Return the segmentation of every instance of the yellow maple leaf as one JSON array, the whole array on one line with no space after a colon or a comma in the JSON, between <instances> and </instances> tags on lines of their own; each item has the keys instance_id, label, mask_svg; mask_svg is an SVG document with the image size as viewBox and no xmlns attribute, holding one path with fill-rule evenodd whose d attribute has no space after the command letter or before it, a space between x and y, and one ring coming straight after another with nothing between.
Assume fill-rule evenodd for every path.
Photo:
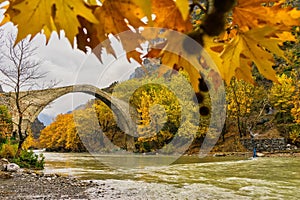
<instances>
[{"instance_id":1,"label":"yellow maple leaf","mask_svg":"<svg viewBox=\"0 0 300 200\"><path fill-rule=\"evenodd\" d=\"M0 21L0 26L4 25L5 23L10 22L10 17L7 13L5 14L4 15L4 16L1 22ZM0 8L1 9L7 10L9 8L9 4L7 4L2 6ZM4 0L5 1L0 1L0 4L6 1Z\"/></svg>"},{"instance_id":2,"label":"yellow maple leaf","mask_svg":"<svg viewBox=\"0 0 300 200\"><path fill-rule=\"evenodd\" d=\"M56 0L52 2L54 6L55 5L56 9L55 14L52 14L55 23L58 30L64 30L69 41L71 41L71 45L73 42L74 38L78 32L78 27L80 27L80 25L77 19L78 15L83 17L89 21L94 23L98 23L97 19L94 16L91 11L85 6L83 1L81 0Z\"/></svg>"},{"instance_id":3,"label":"yellow maple leaf","mask_svg":"<svg viewBox=\"0 0 300 200\"><path fill-rule=\"evenodd\" d=\"M94 29L97 33L97 41L101 42L107 39L108 34L117 34L128 31L125 35L121 34L117 37L122 37L124 38L119 38L127 55L128 60L132 58L141 63L142 61L140 57L141 53L133 50L137 48L141 48L140 45L145 39L154 39L154 36L151 32L148 37L145 30L141 35L138 33L130 32L130 26L135 28L151 26L152 24L157 27L174 29L183 32L187 32L192 29L192 25L189 19L184 20L180 11L173 0L153 1L148 0L146 1L130 0L126 1L122 0L106 0L101 7L96 8L94 13L100 24L94 25ZM146 25L142 20L145 16L150 20ZM152 23L152 13L156 15L155 19ZM172 19L171 21L165 21L166 17Z\"/></svg>"},{"instance_id":4,"label":"yellow maple leaf","mask_svg":"<svg viewBox=\"0 0 300 200\"><path fill-rule=\"evenodd\" d=\"M236 68L235 73L235 77L239 80L244 80L254 85L255 83L255 82L252 75L252 65L251 67L252 62L248 59L242 58L240 58L240 67Z\"/></svg>"},{"instance_id":5,"label":"yellow maple leaf","mask_svg":"<svg viewBox=\"0 0 300 200\"><path fill-rule=\"evenodd\" d=\"M149 26L152 26L153 25L152 16L152 11L151 7L152 1L150 0L133 0L133 1L136 5L140 7L146 16L148 20L148 22L147 22Z\"/></svg>"},{"instance_id":6,"label":"yellow maple leaf","mask_svg":"<svg viewBox=\"0 0 300 200\"><path fill-rule=\"evenodd\" d=\"M254 29L245 33L241 34L241 36L243 39L243 43L244 47L242 53L252 61L255 63L260 73L266 78L275 82L278 82L276 76L275 69L274 71L272 67L274 64L273 53L283 56L282 50L279 49L278 45L277 45L279 40L277 40L273 38L262 38L263 35L267 35L275 29L267 27L266 27L258 29ZM272 52L265 51L265 50L261 48L264 47L271 51ZM261 40L258 39L261 37ZM258 36L261 35L260 37Z\"/></svg>"},{"instance_id":7,"label":"yellow maple leaf","mask_svg":"<svg viewBox=\"0 0 300 200\"><path fill-rule=\"evenodd\" d=\"M196 93L199 92L199 80L201 77L201 76L198 69L190 62L185 59L179 55L168 51L163 51L161 56L161 60L162 64L163 64L159 70L159 74L162 75L166 73L167 71L172 70L179 71L184 69L189 75L189 77L191 84L193 88Z\"/></svg>"},{"instance_id":8,"label":"yellow maple leaf","mask_svg":"<svg viewBox=\"0 0 300 200\"><path fill-rule=\"evenodd\" d=\"M31 33L32 37L33 37L42 30L45 28L47 33L55 31L65 30L66 36L73 45L74 38L78 32L79 23L77 17L80 16L84 18L93 23L97 23L97 20L89 9L85 5L84 0L25 0L23 1L13 1L7 12L10 16L13 23L17 25L19 30L16 42L17 42L24 38ZM47 35L47 39L49 39L49 35Z\"/></svg>"},{"instance_id":9,"label":"yellow maple leaf","mask_svg":"<svg viewBox=\"0 0 300 200\"><path fill-rule=\"evenodd\" d=\"M233 25L238 25L240 30L245 31L258 27L269 25L280 27L284 29L289 28L294 25L300 25L300 19L299 21L300 12L295 8L288 7L284 8L282 5L284 4L279 0L238 0L236 5L233 9L233 15L232 13L233 21Z\"/></svg>"},{"instance_id":10,"label":"yellow maple leaf","mask_svg":"<svg viewBox=\"0 0 300 200\"><path fill-rule=\"evenodd\" d=\"M229 84L231 79L234 75L237 68L240 67L240 55L243 50L244 45L241 38L238 36L232 40L228 45L226 45L223 51L220 56L222 60L222 63L220 67L219 65L219 69L222 77L226 82L228 84Z\"/></svg>"},{"instance_id":11,"label":"yellow maple leaf","mask_svg":"<svg viewBox=\"0 0 300 200\"><path fill-rule=\"evenodd\" d=\"M129 61L130 56L140 62L141 62L140 53L138 52L134 52L133 50L140 47L140 45L142 38L139 34L132 31L129 26L136 27L146 26L145 24L141 19L146 16L143 11L139 6L134 3L135 0L123 1L125 0L106 0L101 7L96 7L94 14L98 20L100 24L94 24L90 31L88 30L89 33L92 34L96 33L97 42L102 43L103 41L107 41L109 34L117 35L118 34L127 31L127 32L118 36L124 38L119 38L122 44L125 51L129 53L126 54ZM106 44L106 49L108 53L114 54L113 50L109 44Z\"/></svg>"},{"instance_id":12,"label":"yellow maple leaf","mask_svg":"<svg viewBox=\"0 0 300 200\"><path fill-rule=\"evenodd\" d=\"M99 31L99 33L103 33L107 35L111 33L111 34L115 35L124 31L130 30L131 29L127 26L129 25L136 28L146 25L140 20L145 16L142 9L139 6L135 4L133 0L123 1L125 0L106 0L101 7L96 8L95 13L96 16L99 21L99 24L97 24L98 30L103 29L103 31Z\"/></svg>"},{"instance_id":13,"label":"yellow maple leaf","mask_svg":"<svg viewBox=\"0 0 300 200\"><path fill-rule=\"evenodd\" d=\"M175 2L181 13L184 20L187 20L189 13L189 1L187 0L175 0Z\"/></svg>"},{"instance_id":14,"label":"yellow maple leaf","mask_svg":"<svg viewBox=\"0 0 300 200\"><path fill-rule=\"evenodd\" d=\"M214 89L217 91L222 82L219 75L218 69L214 67L216 62L221 62L221 59L217 56L213 58L202 48L200 44L183 34L179 34L178 32L166 31L159 35L166 40L165 42L159 43L153 47L147 56L150 57L161 58L161 65L159 69L159 74L160 76L169 72L172 70L178 71L183 70L187 72L192 86L196 94L201 92L201 80L204 76L205 79L211 79L214 85ZM191 47L193 49L194 53L190 52ZM186 44L190 49L186 50ZM158 49L155 48L158 47Z\"/></svg>"},{"instance_id":15,"label":"yellow maple leaf","mask_svg":"<svg viewBox=\"0 0 300 200\"><path fill-rule=\"evenodd\" d=\"M173 0L166 0L162 1L152 1L152 10L155 15L156 15L156 19L154 21L154 26L163 28L170 29L184 33L189 33L192 29L192 24L189 17L188 16L185 20L184 18L176 4Z\"/></svg>"},{"instance_id":16,"label":"yellow maple leaf","mask_svg":"<svg viewBox=\"0 0 300 200\"><path fill-rule=\"evenodd\" d=\"M278 43L285 41L285 37L281 38L281 37L274 38L269 36L277 30L273 27L264 27L262 28L256 28L246 32L245 33L241 32L236 35L231 41L225 44L224 49L220 55L222 62L217 64L224 80L229 84L232 77L236 76L245 80L253 83L253 79L251 76L251 67L252 61L255 63L260 73L268 79L276 82L277 81L275 72L272 67L274 64L273 57L273 53L279 56L284 57L284 52L279 48Z\"/></svg>"},{"instance_id":17,"label":"yellow maple leaf","mask_svg":"<svg viewBox=\"0 0 300 200\"><path fill-rule=\"evenodd\" d=\"M283 50L279 48L279 44L285 41L292 40L296 39L295 38L291 38L290 35L284 34L280 32L277 35L276 33L277 29L274 27L268 26L264 26L266 27L251 30L250 34L252 38L256 40L259 45L267 49L278 56L279 56L286 59L287 61L287 58L285 58L284 52ZM272 34L275 33L277 37L272 37Z\"/></svg>"},{"instance_id":18,"label":"yellow maple leaf","mask_svg":"<svg viewBox=\"0 0 300 200\"><path fill-rule=\"evenodd\" d=\"M41 31L45 26L51 32L57 30L51 18L51 12L52 12L51 8L52 6L51 1L35 1L37 0L30 1L12 2L12 4L9 8L6 13L11 16L11 21L18 26L18 35L16 41L16 43L24 38L30 34L34 36Z\"/></svg>"},{"instance_id":19,"label":"yellow maple leaf","mask_svg":"<svg viewBox=\"0 0 300 200\"><path fill-rule=\"evenodd\" d=\"M270 21L268 22L273 25L282 28L280 29L285 29L290 30L291 27L300 25L300 11L296 8L292 8L291 6L285 7L283 7L283 3L278 3L273 6L269 9L273 12L269 12L267 17Z\"/></svg>"}]
</instances>

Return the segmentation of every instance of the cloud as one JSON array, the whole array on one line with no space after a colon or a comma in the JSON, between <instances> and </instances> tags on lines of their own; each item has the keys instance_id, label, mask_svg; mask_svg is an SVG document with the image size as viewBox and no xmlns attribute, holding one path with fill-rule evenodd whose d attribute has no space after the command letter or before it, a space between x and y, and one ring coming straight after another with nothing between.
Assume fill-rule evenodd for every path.
<instances>
[{"instance_id":1,"label":"cloud","mask_svg":"<svg viewBox=\"0 0 300 200\"><path fill-rule=\"evenodd\" d=\"M43 62L40 69L44 72L47 72L47 76L41 81L46 83L52 80L60 81L58 87L77 84L90 84L101 88L109 86L113 82L127 80L129 77L139 65L135 62L129 63L126 57L126 55L120 43L114 38L111 39L112 45L116 51L117 55L117 59L111 55L104 54L102 55L103 63L98 60L94 54L87 54L77 49L73 49L68 40L64 37L64 33L62 31L59 37L57 33L52 34L46 46L46 40L44 35L39 34L32 39L32 44L38 47L36 56L44 61ZM79 105L83 104L93 97L85 94L76 93L78 94L68 94L56 100L47 108L42 111L42 114L55 118L57 114L68 112ZM16 28L10 23L4 27L6 32L15 32Z\"/></svg>"},{"instance_id":2,"label":"cloud","mask_svg":"<svg viewBox=\"0 0 300 200\"><path fill-rule=\"evenodd\" d=\"M47 46L40 47L39 56L45 61L42 68L48 71L47 80L57 80L62 82L58 86L62 86L80 84L90 84L102 88L107 87L112 83L116 81L121 81L128 80L130 75L134 72L135 68L139 66L139 64L135 62L129 63L126 57L126 54L117 40L112 39L112 44L116 50L117 54L117 58L114 57L105 53L102 55L103 61L102 64L94 54L85 54L79 50L73 49L67 39L63 37L58 38L57 34L53 34ZM90 99L95 98L86 94L75 93L77 94L68 94L58 99L48 108L43 110L42 113L54 117L61 113L66 113L85 103ZM37 43L43 43L41 38L35 41Z\"/></svg>"}]
</instances>

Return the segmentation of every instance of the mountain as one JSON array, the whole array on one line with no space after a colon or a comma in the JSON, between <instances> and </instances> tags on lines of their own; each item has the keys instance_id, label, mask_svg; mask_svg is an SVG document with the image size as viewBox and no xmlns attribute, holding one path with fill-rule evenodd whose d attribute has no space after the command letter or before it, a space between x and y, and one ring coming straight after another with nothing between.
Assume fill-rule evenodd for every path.
<instances>
[{"instance_id":1,"label":"mountain","mask_svg":"<svg viewBox=\"0 0 300 200\"><path fill-rule=\"evenodd\" d=\"M54 118L55 117L42 113L40 114L39 114L38 118L40 122L41 122L46 126L47 126L53 122Z\"/></svg>"},{"instance_id":2,"label":"mountain","mask_svg":"<svg viewBox=\"0 0 300 200\"><path fill-rule=\"evenodd\" d=\"M33 123L31 126L31 131L32 129L33 136L35 139L39 138L41 130L43 130L45 127L45 125L37 118Z\"/></svg>"},{"instance_id":3,"label":"mountain","mask_svg":"<svg viewBox=\"0 0 300 200\"><path fill-rule=\"evenodd\" d=\"M143 65L144 63L143 67L137 67L134 72L130 75L129 79L138 78L142 78L146 76L157 72L157 68L158 69L160 65L160 61L156 59L145 59Z\"/></svg>"}]
</instances>

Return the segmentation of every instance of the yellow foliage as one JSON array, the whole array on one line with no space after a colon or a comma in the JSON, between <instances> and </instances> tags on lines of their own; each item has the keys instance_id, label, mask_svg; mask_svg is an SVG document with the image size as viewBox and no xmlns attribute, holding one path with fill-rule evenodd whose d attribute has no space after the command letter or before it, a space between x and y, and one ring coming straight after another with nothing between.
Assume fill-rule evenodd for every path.
<instances>
[{"instance_id":1,"label":"yellow foliage","mask_svg":"<svg viewBox=\"0 0 300 200\"><path fill-rule=\"evenodd\" d=\"M239 116L244 116L250 113L251 111L251 105L254 99L254 85L253 85L242 80L238 80L234 79L231 81L231 85L227 87L226 99L228 104L227 107L230 118L231 116L234 120L235 119Z\"/></svg>"},{"instance_id":2,"label":"yellow foliage","mask_svg":"<svg viewBox=\"0 0 300 200\"><path fill-rule=\"evenodd\" d=\"M296 87L297 85L297 90L296 90L294 95L293 96L291 103L293 104L293 108L291 109L291 113L294 118L294 121L299 124L300 124L300 81L298 81Z\"/></svg>"},{"instance_id":3,"label":"yellow foliage","mask_svg":"<svg viewBox=\"0 0 300 200\"><path fill-rule=\"evenodd\" d=\"M41 131L40 139L40 143L42 147L47 148L58 149L58 150L62 149L66 149L73 150L73 144L75 148L76 148L73 140L76 139L76 129L74 129L75 126L72 114L62 114L57 116L54 122Z\"/></svg>"},{"instance_id":4,"label":"yellow foliage","mask_svg":"<svg viewBox=\"0 0 300 200\"><path fill-rule=\"evenodd\" d=\"M284 7L282 2L279 0L272 1L274 5L268 3L264 0L239 0L233 9L232 18L232 23L227 25L231 30L221 35L220 40L225 42L225 44L219 43L211 44L205 47L214 58L217 52L223 62L216 62L219 69L224 80L229 84L232 77L235 76L239 79L243 79L251 83L254 83L251 73L252 62L255 63L260 73L268 79L277 82L275 72L272 68L272 65L274 65L273 54L280 56L285 58L283 51L277 46L288 40L294 41L295 37L289 33L293 25L294 26L300 25L300 11L295 8L288 7ZM223 52L219 52L223 45Z\"/></svg>"},{"instance_id":5,"label":"yellow foliage","mask_svg":"<svg viewBox=\"0 0 300 200\"><path fill-rule=\"evenodd\" d=\"M180 106L174 94L166 88L155 85L147 85L143 88L140 88L137 92L133 98L137 98L136 102L135 100L136 106L135 104L138 114L138 133L141 137L138 141L154 141L158 139L157 136L158 134L163 135L162 133L167 133L167 131L161 131L164 125L168 121L174 124L178 123L179 119L178 111L180 113Z\"/></svg>"},{"instance_id":6,"label":"yellow foliage","mask_svg":"<svg viewBox=\"0 0 300 200\"><path fill-rule=\"evenodd\" d=\"M283 29L289 28L294 25L300 25L299 17L300 12L298 12L294 9L290 7L283 7L283 1L279 0L265 1L267 0L238 0L237 5L233 9L233 24L237 24L241 30L246 31L257 27L261 27L267 25L271 25L280 27Z\"/></svg>"},{"instance_id":7,"label":"yellow foliage","mask_svg":"<svg viewBox=\"0 0 300 200\"><path fill-rule=\"evenodd\" d=\"M84 151L88 148L93 151L94 150L98 150L100 143L100 134L115 125L114 117L111 110L102 102L98 100L96 100L88 103L85 109L81 110L76 110L69 114L62 114L57 116L54 122L41 131L41 134L39 139L41 147L55 150L59 150L72 151L79 152Z\"/></svg>"},{"instance_id":8,"label":"yellow foliage","mask_svg":"<svg viewBox=\"0 0 300 200\"><path fill-rule=\"evenodd\" d=\"M12 125L11 116L9 112L8 111L7 107L3 105L0 105L0 137L4 138L6 137L10 137L11 135L12 129Z\"/></svg>"},{"instance_id":9,"label":"yellow foliage","mask_svg":"<svg viewBox=\"0 0 300 200\"><path fill-rule=\"evenodd\" d=\"M47 41L49 39L52 31L60 32L60 30L64 30L69 41L73 44L74 37L77 35L80 24L77 18L79 16L84 18L93 23L99 23L95 17L90 9L85 6L84 1L80 0L67 0L69 1L61 0L57 1L57 0L25 0L21 1L10 1L10 5L7 11L9 15L12 22L17 25L19 30L16 43L30 34L34 37L38 33L43 30L47 37Z\"/></svg>"},{"instance_id":10,"label":"yellow foliage","mask_svg":"<svg viewBox=\"0 0 300 200\"><path fill-rule=\"evenodd\" d=\"M281 74L283 75L277 77L279 83L274 83L271 89L269 98L271 103L274 107L276 109L280 112L289 112L290 110L291 102L295 89L293 81L293 79L284 74Z\"/></svg>"},{"instance_id":11,"label":"yellow foliage","mask_svg":"<svg viewBox=\"0 0 300 200\"><path fill-rule=\"evenodd\" d=\"M17 151L16 146L14 146L10 144L3 144L0 151L0 157L9 158L13 158L16 154Z\"/></svg>"}]
</instances>

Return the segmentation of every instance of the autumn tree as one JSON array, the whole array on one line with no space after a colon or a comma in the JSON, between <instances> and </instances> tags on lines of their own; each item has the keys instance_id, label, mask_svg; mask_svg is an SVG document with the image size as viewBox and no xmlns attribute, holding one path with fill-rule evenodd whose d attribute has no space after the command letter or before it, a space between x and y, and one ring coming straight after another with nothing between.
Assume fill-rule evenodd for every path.
<instances>
[{"instance_id":1,"label":"autumn tree","mask_svg":"<svg viewBox=\"0 0 300 200\"><path fill-rule=\"evenodd\" d=\"M296 85L295 94L293 96L292 101L291 103L293 104L293 108L291 109L291 113L294 118L295 123L296 123L300 124L300 80L296 80Z\"/></svg>"},{"instance_id":2,"label":"autumn tree","mask_svg":"<svg viewBox=\"0 0 300 200\"><path fill-rule=\"evenodd\" d=\"M67 151L80 152L85 151L85 148L81 141L81 139L79 135L78 134L74 119L72 114L61 114L56 117L56 118L53 123L52 123L44 129L41 132L39 139L40 146L43 148L47 148L48 150L59 151Z\"/></svg>"},{"instance_id":3,"label":"autumn tree","mask_svg":"<svg viewBox=\"0 0 300 200\"><path fill-rule=\"evenodd\" d=\"M104 142L106 136L108 141L116 139L113 134L116 134L117 131L116 126L112 112L104 103L99 100L91 100L86 104L84 109L75 110L71 113L67 114L61 114L57 116L55 120L51 124L41 131L41 134L39 138L39 143L42 148L46 148L53 151L64 151L81 152L86 151L93 152L97 152L101 151L109 146L108 144ZM125 148L125 144L122 146Z\"/></svg>"},{"instance_id":4,"label":"autumn tree","mask_svg":"<svg viewBox=\"0 0 300 200\"><path fill-rule=\"evenodd\" d=\"M282 75L278 77L279 84L275 83L272 87L270 93L270 101L272 105L276 110L276 120L280 123L287 123L288 121L292 121L291 118L291 114L290 112L292 107L292 103L291 102L294 94L295 88L295 87L293 83L293 79L284 74L282 74Z\"/></svg>"},{"instance_id":5,"label":"autumn tree","mask_svg":"<svg viewBox=\"0 0 300 200\"><path fill-rule=\"evenodd\" d=\"M244 136L246 133L247 127L251 125L248 121L251 110L252 103L254 99L254 86L242 80L240 81L233 79L230 84L227 88L227 94L226 96L228 104L227 108L228 110L228 115L231 119L236 120L236 123L240 137Z\"/></svg>"},{"instance_id":6,"label":"autumn tree","mask_svg":"<svg viewBox=\"0 0 300 200\"><path fill-rule=\"evenodd\" d=\"M169 74L168 76L160 77L155 73L149 74L142 78L135 78L119 83L114 89L113 95L118 98L123 100L131 105L133 118L136 120L138 137L136 141L136 146L140 152L156 151L160 149L164 146L172 141L176 137L182 138L182 141L187 141L196 138L204 137L207 133L210 116L202 116L201 119L195 113L199 112L200 105L210 107L210 99L208 94L203 93L203 101L199 104L196 97L192 98L193 90L189 79L188 72L180 69L179 73ZM183 145L175 142L171 145ZM178 85L184 86L179 88Z\"/></svg>"}]
</instances>

